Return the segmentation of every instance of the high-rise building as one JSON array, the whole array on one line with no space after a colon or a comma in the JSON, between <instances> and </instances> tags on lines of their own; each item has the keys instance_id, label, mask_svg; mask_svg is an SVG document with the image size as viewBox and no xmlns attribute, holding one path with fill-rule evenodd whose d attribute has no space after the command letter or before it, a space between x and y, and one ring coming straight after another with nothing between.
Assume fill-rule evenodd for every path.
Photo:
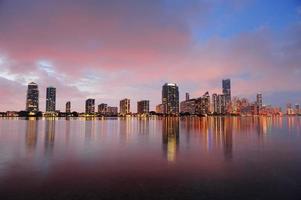
<instances>
[{"instance_id":1,"label":"high-rise building","mask_svg":"<svg viewBox=\"0 0 301 200\"><path fill-rule=\"evenodd\" d=\"M71 113L71 102L69 101L67 102L66 103L66 111L67 115L69 113Z\"/></svg>"},{"instance_id":2,"label":"high-rise building","mask_svg":"<svg viewBox=\"0 0 301 200\"><path fill-rule=\"evenodd\" d=\"M225 95L221 94L217 96L217 114L225 114L226 112L226 100Z\"/></svg>"},{"instance_id":3,"label":"high-rise building","mask_svg":"<svg viewBox=\"0 0 301 200\"><path fill-rule=\"evenodd\" d=\"M137 104L137 113L140 114L148 114L149 112L149 100L140 100L142 101L138 101Z\"/></svg>"},{"instance_id":4,"label":"high-rise building","mask_svg":"<svg viewBox=\"0 0 301 200\"><path fill-rule=\"evenodd\" d=\"M210 113L210 97L209 92L206 92L203 96L196 99L196 114L201 115L211 114Z\"/></svg>"},{"instance_id":5,"label":"high-rise building","mask_svg":"<svg viewBox=\"0 0 301 200\"><path fill-rule=\"evenodd\" d=\"M188 114L192 115L196 114L196 99L187 99L189 100L182 101L180 104L180 112L183 114Z\"/></svg>"},{"instance_id":6,"label":"high-rise building","mask_svg":"<svg viewBox=\"0 0 301 200\"><path fill-rule=\"evenodd\" d=\"M47 87L46 92L46 112L55 112L56 108L56 88L52 87Z\"/></svg>"},{"instance_id":7,"label":"high-rise building","mask_svg":"<svg viewBox=\"0 0 301 200\"><path fill-rule=\"evenodd\" d=\"M122 116L129 114L130 114L130 99L124 98L126 99L121 100L120 103L120 115L124 115Z\"/></svg>"},{"instance_id":8,"label":"high-rise building","mask_svg":"<svg viewBox=\"0 0 301 200\"><path fill-rule=\"evenodd\" d=\"M213 113L216 113L214 114L218 113L218 102L217 98L218 96L215 92L212 96L212 107Z\"/></svg>"},{"instance_id":9,"label":"high-rise building","mask_svg":"<svg viewBox=\"0 0 301 200\"><path fill-rule=\"evenodd\" d=\"M223 94L225 97L226 108L231 102L231 80L229 79L224 79L223 81L222 79L222 84Z\"/></svg>"},{"instance_id":10,"label":"high-rise building","mask_svg":"<svg viewBox=\"0 0 301 200\"><path fill-rule=\"evenodd\" d=\"M98 107L98 113L102 115L108 114L107 113L107 111L108 105L103 103L101 104L99 104Z\"/></svg>"},{"instance_id":11,"label":"high-rise building","mask_svg":"<svg viewBox=\"0 0 301 200\"><path fill-rule=\"evenodd\" d=\"M258 107L259 106L261 108L263 104L262 95L261 93L258 93L256 97L256 102Z\"/></svg>"},{"instance_id":12,"label":"high-rise building","mask_svg":"<svg viewBox=\"0 0 301 200\"><path fill-rule=\"evenodd\" d=\"M167 83L163 85L162 90L162 103L164 107L163 113L166 114L171 115L169 114L174 115L179 113L179 92L178 87L176 84L172 83Z\"/></svg>"},{"instance_id":13,"label":"high-rise building","mask_svg":"<svg viewBox=\"0 0 301 200\"><path fill-rule=\"evenodd\" d=\"M85 110L86 114L94 114L95 112L95 99L87 99L86 101Z\"/></svg>"},{"instance_id":14,"label":"high-rise building","mask_svg":"<svg viewBox=\"0 0 301 200\"><path fill-rule=\"evenodd\" d=\"M39 110L39 94L38 85L36 83L32 82L28 84L27 94L26 99L26 111L31 112L38 112Z\"/></svg>"},{"instance_id":15,"label":"high-rise building","mask_svg":"<svg viewBox=\"0 0 301 200\"><path fill-rule=\"evenodd\" d=\"M185 95L185 100L188 101L190 99L188 91Z\"/></svg>"}]
</instances>

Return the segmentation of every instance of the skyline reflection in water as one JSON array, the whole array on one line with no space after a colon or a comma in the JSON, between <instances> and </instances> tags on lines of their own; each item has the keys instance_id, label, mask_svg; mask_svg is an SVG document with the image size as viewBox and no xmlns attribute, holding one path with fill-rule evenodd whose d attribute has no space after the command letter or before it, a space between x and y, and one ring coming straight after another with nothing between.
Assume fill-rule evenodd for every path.
<instances>
[{"instance_id":1,"label":"skyline reflection in water","mask_svg":"<svg viewBox=\"0 0 301 200\"><path fill-rule=\"evenodd\" d=\"M64 199L77 196L89 199L89 195L96 197L104 197L118 199L137 199L146 197L152 199L180 199L185 198L196 199L212 197L214 199L251 197L260 199L266 197L280 197L294 199L300 194L299 190L301 179L300 171L301 163L301 117L208 117L204 118L194 117L167 117L153 119L123 118L101 119L90 118L46 119L0 119L0 198L22 199L26 194L35 199L53 198Z\"/></svg>"}]
</instances>

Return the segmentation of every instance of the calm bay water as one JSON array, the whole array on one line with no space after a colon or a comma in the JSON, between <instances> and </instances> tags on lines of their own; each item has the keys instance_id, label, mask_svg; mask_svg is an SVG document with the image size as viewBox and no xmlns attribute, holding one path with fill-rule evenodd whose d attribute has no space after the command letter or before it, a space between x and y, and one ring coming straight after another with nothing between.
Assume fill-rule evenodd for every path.
<instances>
[{"instance_id":1,"label":"calm bay water","mask_svg":"<svg viewBox=\"0 0 301 200\"><path fill-rule=\"evenodd\" d=\"M140 119L136 118L116 119L58 119L54 120L44 119L37 120L11 119L0 119L0 199L157 199L301 199L301 117L279 117L275 118L261 117L208 117L206 118L170 118Z\"/></svg>"}]
</instances>

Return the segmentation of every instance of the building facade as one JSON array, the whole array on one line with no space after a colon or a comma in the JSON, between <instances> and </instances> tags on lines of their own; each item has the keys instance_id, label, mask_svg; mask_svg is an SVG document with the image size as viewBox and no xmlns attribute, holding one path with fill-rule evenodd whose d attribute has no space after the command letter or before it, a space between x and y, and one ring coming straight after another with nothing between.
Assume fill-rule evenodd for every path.
<instances>
[{"instance_id":1,"label":"building facade","mask_svg":"<svg viewBox=\"0 0 301 200\"><path fill-rule=\"evenodd\" d=\"M95 113L95 99L87 99L86 101L85 108L85 112L86 114L90 114L90 115Z\"/></svg>"},{"instance_id":2,"label":"building facade","mask_svg":"<svg viewBox=\"0 0 301 200\"><path fill-rule=\"evenodd\" d=\"M39 110L39 92L38 85L36 83L32 82L28 84L27 94L26 99L26 111L31 112L38 112Z\"/></svg>"},{"instance_id":3,"label":"building facade","mask_svg":"<svg viewBox=\"0 0 301 200\"><path fill-rule=\"evenodd\" d=\"M98 107L98 113L102 115L106 115L108 111L108 105L103 103L101 104L99 104Z\"/></svg>"},{"instance_id":4,"label":"building facade","mask_svg":"<svg viewBox=\"0 0 301 200\"><path fill-rule=\"evenodd\" d=\"M195 115L196 113L196 99L187 99L189 100L182 101L180 104L180 110L181 114L186 114Z\"/></svg>"},{"instance_id":5,"label":"building facade","mask_svg":"<svg viewBox=\"0 0 301 200\"><path fill-rule=\"evenodd\" d=\"M226 114L226 100L225 95L221 94L220 93L217 97L217 114Z\"/></svg>"},{"instance_id":6,"label":"building facade","mask_svg":"<svg viewBox=\"0 0 301 200\"><path fill-rule=\"evenodd\" d=\"M215 92L212 96L212 110L214 114L217 114L218 112L218 103L217 98L218 96Z\"/></svg>"},{"instance_id":7,"label":"building facade","mask_svg":"<svg viewBox=\"0 0 301 200\"><path fill-rule=\"evenodd\" d=\"M52 87L47 87L46 90L46 112L55 112L56 110L56 88Z\"/></svg>"},{"instance_id":8,"label":"building facade","mask_svg":"<svg viewBox=\"0 0 301 200\"><path fill-rule=\"evenodd\" d=\"M222 88L223 94L225 97L226 108L231 102L231 80L229 79L225 79L223 80L222 81Z\"/></svg>"},{"instance_id":9,"label":"building facade","mask_svg":"<svg viewBox=\"0 0 301 200\"><path fill-rule=\"evenodd\" d=\"M71 113L71 102L69 101L67 102L66 103L66 112L67 114Z\"/></svg>"},{"instance_id":10,"label":"building facade","mask_svg":"<svg viewBox=\"0 0 301 200\"><path fill-rule=\"evenodd\" d=\"M178 87L176 84L172 83L167 83L163 85L162 90L162 104L164 108L163 111L164 114L171 115L177 115L179 112L179 92Z\"/></svg>"},{"instance_id":11,"label":"building facade","mask_svg":"<svg viewBox=\"0 0 301 200\"><path fill-rule=\"evenodd\" d=\"M124 116L128 114L130 114L130 99L124 98L126 99L121 100L120 103L120 115Z\"/></svg>"},{"instance_id":12,"label":"building facade","mask_svg":"<svg viewBox=\"0 0 301 200\"><path fill-rule=\"evenodd\" d=\"M107 109L107 116L117 116L118 114L118 107L112 107L108 106Z\"/></svg>"},{"instance_id":13,"label":"building facade","mask_svg":"<svg viewBox=\"0 0 301 200\"><path fill-rule=\"evenodd\" d=\"M148 114L149 112L149 100L140 100L142 101L138 101L137 104L137 113L140 114Z\"/></svg>"}]
</instances>

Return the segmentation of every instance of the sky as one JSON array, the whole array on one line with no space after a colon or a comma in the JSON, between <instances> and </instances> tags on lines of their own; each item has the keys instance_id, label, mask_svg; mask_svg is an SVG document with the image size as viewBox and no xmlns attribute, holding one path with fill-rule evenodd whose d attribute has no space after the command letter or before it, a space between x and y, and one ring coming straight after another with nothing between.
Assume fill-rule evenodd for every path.
<instances>
[{"instance_id":1,"label":"sky","mask_svg":"<svg viewBox=\"0 0 301 200\"><path fill-rule=\"evenodd\" d=\"M73 110L84 111L85 99L96 98L96 104L106 103L112 106L118 106L121 99L130 97L132 110L136 112L136 101L146 99L150 100L150 109L154 110L156 105L161 102L162 85L167 82L177 83L180 91L180 101L184 99L185 92L189 92L191 97L199 97L207 91L214 93L221 93L222 79L230 78L232 83L232 95L255 100L256 93L262 92L264 104L283 106L287 103L301 103L301 0L129 0L0 0L0 111L25 109L25 103L27 84L33 81L39 85L40 95L40 110L45 111L45 95L47 86L57 87L57 110L64 110L66 101L71 101Z\"/></svg>"}]
</instances>

